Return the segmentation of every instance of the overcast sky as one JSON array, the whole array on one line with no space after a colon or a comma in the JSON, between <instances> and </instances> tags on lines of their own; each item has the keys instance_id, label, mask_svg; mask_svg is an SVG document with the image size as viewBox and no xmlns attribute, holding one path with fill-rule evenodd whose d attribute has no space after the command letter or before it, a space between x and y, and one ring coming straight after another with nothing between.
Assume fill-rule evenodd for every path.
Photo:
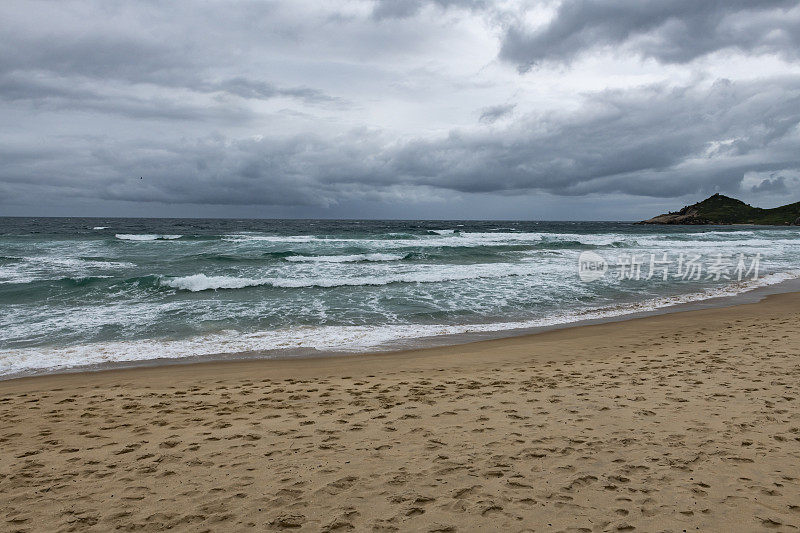
<instances>
[{"instance_id":1,"label":"overcast sky","mask_svg":"<svg viewBox=\"0 0 800 533\"><path fill-rule=\"evenodd\" d=\"M0 6L0 215L573 219L629 220L649 217L720 192L766 207L800 200L800 6L796 0L619 0L507 1L461 0L239 1L1 1Z\"/></svg>"}]
</instances>

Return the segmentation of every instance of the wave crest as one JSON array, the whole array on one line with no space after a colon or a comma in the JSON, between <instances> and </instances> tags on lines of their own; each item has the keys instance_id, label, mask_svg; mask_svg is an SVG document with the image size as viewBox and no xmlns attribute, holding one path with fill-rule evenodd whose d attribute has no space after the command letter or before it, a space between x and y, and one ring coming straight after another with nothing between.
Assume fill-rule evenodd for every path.
<instances>
[{"instance_id":1,"label":"wave crest","mask_svg":"<svg viewBox=\"0 0 800 533\"><path fill-rule=\"evenodd\" d=\"M145 241L168 240L173 240L178 239L182 237L182 235L156 234L115 234L116 238L121 240L136 241Z\"/></svg>"},{"instance_id":2,"label":"wave crest","mask_svg":"<svg viewBox=\"0 0 800 533\"><path fill-rule=\"evenodd\" d=\"M375 262L398 261L404 259L405 255L379 253L366 253L364 254L340 255L318 256L294 255L282 257L284 260L292 262L314 262L337 263L364 262Z\"/></svg>"},{"instance_id":3,"label":"wave crest","mask_svg":"<svg viewBox=\"0 0 800 533\"><path fill-rule=\"evenodd\" d=\"M499 263L497 268L472 268L446 271L434 271L406 273L382 276L363 276L355 278L243 278L228 276L208 276L204 274L197 274L188 276L162 279L160 283L165 286L180 290L195 292L210 290L235 289L262 286L281 288L308 288L312 287L327 288L346 286L379 286L397 283L438 283L487 278L497 278L527 275L532 273L529 267L521 268Z\"/></svg>"}]
</instances>

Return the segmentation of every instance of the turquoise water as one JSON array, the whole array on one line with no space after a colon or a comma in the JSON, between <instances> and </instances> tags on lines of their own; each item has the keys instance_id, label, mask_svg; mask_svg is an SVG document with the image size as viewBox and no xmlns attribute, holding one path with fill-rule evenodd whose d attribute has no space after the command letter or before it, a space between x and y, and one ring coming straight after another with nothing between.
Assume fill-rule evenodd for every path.
<instances>
[{"instance_id":1,"label":"turquoise water","mask_svg":"<svg viewBox=\"0 0 800 533\"><path fill-rule=\"evenodd\" d=\"M798 276L800 265L800 229L752 227L663 227L613 223L421 221L229 220L0 218L0 375L50 371L79 365L252 351L264 356L332 351L357 352L396 348L419 338L446 334L512 330L620 314L734 293ZM609 272L598 281L582 282L577 272L579 254L591 250L608 261ZM680 253L704 266L698 278L683 279L676 270ZM643 263L640 279L619 279L619 269L632 257ZM671 262L667 281L659 272L646 280L651 255ZM738 279L735 269L740 258L748 268L756 261L760 270ZM730 266L718 280L708 267L720 258Z\"/></svg>"}]
</instances>

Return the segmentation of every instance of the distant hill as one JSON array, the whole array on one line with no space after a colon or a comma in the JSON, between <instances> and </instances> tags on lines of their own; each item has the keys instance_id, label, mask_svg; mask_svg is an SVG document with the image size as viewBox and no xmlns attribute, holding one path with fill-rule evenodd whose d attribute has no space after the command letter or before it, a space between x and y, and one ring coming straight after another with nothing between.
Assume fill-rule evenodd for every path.
<instances>
[{"instance_id":1,"label":"distant hill","mask_svg":"<svg viewBox=\"0 0 800 533\"><path fill-rule=\"evenodd\" d=\"M719 194L714 195L698 203L685 207L679 211L660 215L644 221L639 224L681 224L694 225L717 224L796 225L800 225L800 202L794 203L771 209L753 207L739 200Z\"/></svg>"}]
</instances>

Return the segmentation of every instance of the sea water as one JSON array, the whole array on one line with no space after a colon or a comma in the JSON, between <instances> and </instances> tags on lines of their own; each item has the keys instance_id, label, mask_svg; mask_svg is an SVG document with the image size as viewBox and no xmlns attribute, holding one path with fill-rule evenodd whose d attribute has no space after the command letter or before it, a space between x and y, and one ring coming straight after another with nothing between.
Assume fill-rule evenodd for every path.
<instances>
[{"instance_id":1,"label":"sea water","mask_svg":"<svg viewBox=\"0 0 800 533\"><path fill-rule=\"evenodd\" d=\"M189 219L0 218L0 377L48 372L89 365L228 354L269 357L337 352L370 352L418 345L442 335L490 332L498 333L612 316L738 293L800 276L800 227L708 227L646 226L614 222L243 220ZM606 260L604 276L586 282L579 275L579 257L590 251Z\"/></svg>"}]
</instances>

